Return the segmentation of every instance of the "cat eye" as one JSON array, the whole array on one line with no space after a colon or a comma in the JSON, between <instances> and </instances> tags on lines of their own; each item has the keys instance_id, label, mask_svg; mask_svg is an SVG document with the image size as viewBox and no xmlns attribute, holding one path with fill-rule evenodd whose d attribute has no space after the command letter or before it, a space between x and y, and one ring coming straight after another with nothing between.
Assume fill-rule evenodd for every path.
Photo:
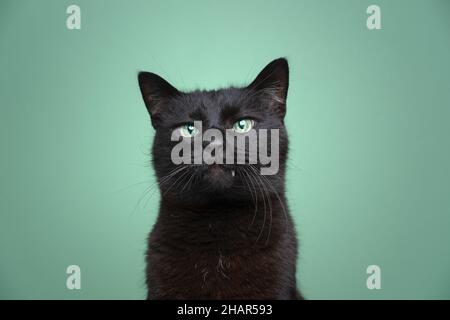
<instances>
[{"instance_id":1,"label":"cat eye","mask_svg":"<svg viewBox=\"0 0 450 320\"><path fill-rule=\"evenodd\" d=\"M190 138L195 136L198 134L199 130L195 127L193 123L190 123L183 125L180 127L179 128L181 136L186 138Z\"/></svg>"},{"instance_id":2,"label":"cat eye","mask_svg":"<svg viewBox=\"0 0 450 320\"><path fill-rule=\"evenodd\" d=\"M253 128L254 124L254 121L250 119L241 119L234 123L233 128L234 131L238 133L245 133L249 131Z\"/></svg>"}]
</instances>

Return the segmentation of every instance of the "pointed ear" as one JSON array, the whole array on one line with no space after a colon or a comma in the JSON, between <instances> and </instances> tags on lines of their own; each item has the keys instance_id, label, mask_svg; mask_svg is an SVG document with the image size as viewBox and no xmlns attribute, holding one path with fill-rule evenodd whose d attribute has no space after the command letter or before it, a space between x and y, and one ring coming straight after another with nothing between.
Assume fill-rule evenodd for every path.
<instances>
[{"instance_id":1,"label":"pointed ear","mask_svg":"<svg viewBox=\"0 0 450 320\"><path fill-rule=\"evenodd\" d=\"M271 62L263 69L252 83L248 87L249 89L262 92L270 95L273 100L273 106L277 114L282 118L283 120L286 112L286 103L289 81L289 69L287 60L284 58L280 58Z\"/></svg>"},{"instance_id":2,"label":"pointed ear","mask_svg":"<svg viewBox=\"0 0 450 320\"><path fill-rule=\"evenodd\" d=\"M181 93L169 83L165 80L159 76L153 73L147 72L139 72L138 77L139 85L142 95L144 101L148 111L152 119L157 116L160 111L161 106L163 101L167 99L175 96Z\"/></svg>"}]
</instances>

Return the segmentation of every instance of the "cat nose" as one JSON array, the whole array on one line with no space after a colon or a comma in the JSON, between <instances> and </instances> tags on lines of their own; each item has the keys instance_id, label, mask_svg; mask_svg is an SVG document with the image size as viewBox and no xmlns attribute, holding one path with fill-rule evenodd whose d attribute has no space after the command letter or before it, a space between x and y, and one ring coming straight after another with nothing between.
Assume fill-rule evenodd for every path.
<instances>
[{"instance_id":1,"label":"cat nose","mask_svg":"<svg viewBox=\"0 0 450 320\"><path fill-rule=\"evenodd\" d=\"M211 141L209 141L210 139L203 141L203 147L204 151L207 149L208 152L204 152L203 154L203 160L207 163L209 164L218 162L219 163L224 163L224 162L223 137L221 136L215 136L213 137L215 138L211 137ZM217 153L216 150L219 152L221 153ZM223 159L218 159L221 158Z\"/></svg>"},{"instance_id":2,"label":"cat nose","mask_svg":"<svg viewBox=\"0 0 450 320\"><path fill-rule=\"evenodd\" d=\"M212 141L203 141L203 148L206 148L208 146L212 149L219 148L223 148L223 140L221 139L217 139L217 138Z\"/></svg>"}]
</instances>

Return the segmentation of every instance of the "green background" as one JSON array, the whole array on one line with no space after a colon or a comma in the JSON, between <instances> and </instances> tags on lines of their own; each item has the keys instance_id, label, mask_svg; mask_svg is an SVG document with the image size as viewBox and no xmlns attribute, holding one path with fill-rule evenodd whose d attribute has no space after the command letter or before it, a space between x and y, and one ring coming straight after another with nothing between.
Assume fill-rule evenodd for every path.
<instances>
[{"instance_id":1,"label":"green background","mask_svg":"<svg viewBox=\"0 0 450 320\"><path fill-rule=\"evenodd\" d=\"M383 299L450 298L450 1L330 1L205 1L15 1L0 1L0 144L0 298L9 299L107 299L111 298L144 299L144 254L146 239L157 214L158 194L138 200L154 179L148 156L153 131L137 85L137 71L144 70L158 73L180 89L212 88L249 83L268 62L283 55L290 60L291 74L287 119L290 142L288 196L301 244L297 277L304 294L311 299ZM82 290L66 290L66 267L72 263L81 266ZM382 290L366 289L366 268L373 263L382 269ZM382 30L368 31L366 9L371 3L381 6ZM81 30L66 29L66 7L72 3L81 6Z\"/></svg>"}]
</instances>

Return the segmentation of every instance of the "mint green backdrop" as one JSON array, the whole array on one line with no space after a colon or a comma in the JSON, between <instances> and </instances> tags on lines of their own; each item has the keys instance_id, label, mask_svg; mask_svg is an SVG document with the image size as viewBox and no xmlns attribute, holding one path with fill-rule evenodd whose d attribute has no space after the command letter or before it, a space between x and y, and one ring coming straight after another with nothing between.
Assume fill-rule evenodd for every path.
<instances>
[{"instance_id":1,"label":"mint green backdrop","mask_svg":"<svg viewBox=\"0 0 450 320\"><path fill-rule=\"evenodd\" d=\"M297 276L302 290L310 299L383 299L450 298L450 1L383 1L379 0L327 1L208 1L204 0L178 1L2 1L0 5L0 153L0 298L78 299L145 298L144 253L147 235L157 215L158 193L137 203L145 190L154 180L148 154L153 131L138 89L136 76L139 70L155 71L181 89L211 88L248 83L270 60L282 56L289 58L291 73L287 120L291 146L287 183L290 208L295 219L301 246ZM66 266L73 264L81 266L82 290L66 290ZM382 290L366 289L366 267L372 264L382 267ZM371 3L381 6L382 31L366 29L367 8ZM81 30L66 29L66 7L72 3L81 6Z\"/></svg>"}]
</instances>

